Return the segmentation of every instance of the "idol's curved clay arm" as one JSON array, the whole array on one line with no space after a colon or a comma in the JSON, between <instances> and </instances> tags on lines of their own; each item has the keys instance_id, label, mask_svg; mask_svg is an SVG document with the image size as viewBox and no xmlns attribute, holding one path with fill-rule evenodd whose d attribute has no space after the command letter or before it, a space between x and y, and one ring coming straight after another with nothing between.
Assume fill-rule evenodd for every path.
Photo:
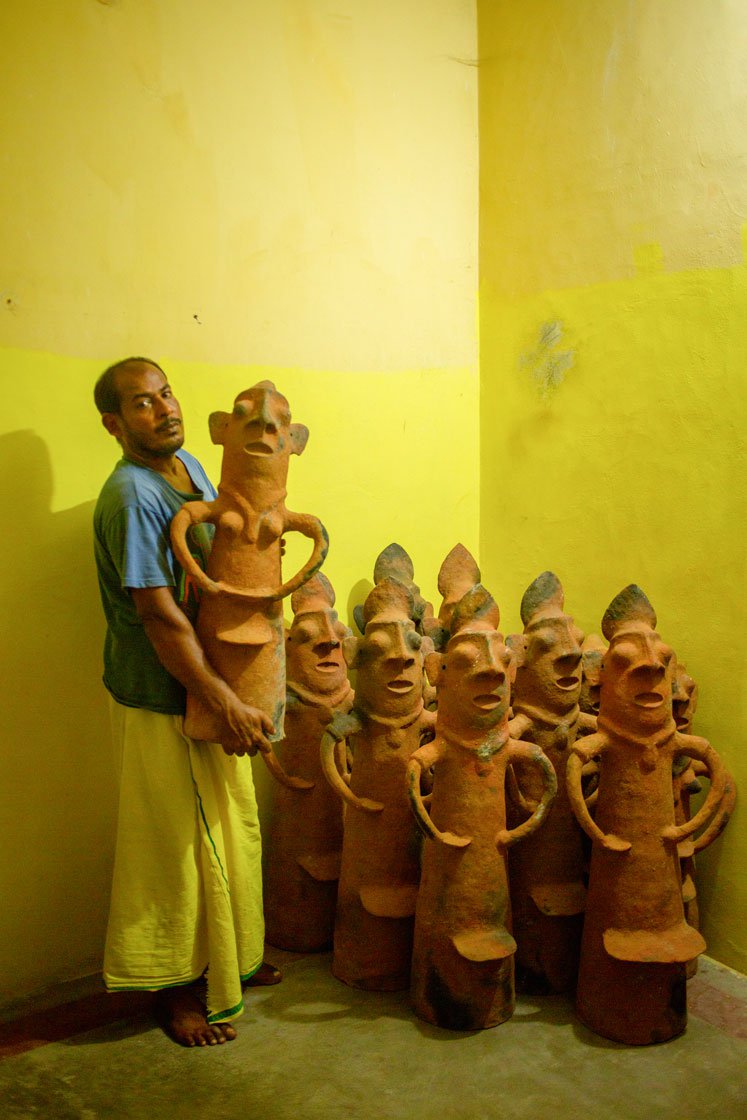
<instances>
[{"instance_id":1,"label":"idol's curved clay arm","mask_svg":"<svg viewBox=\"0 0 747 1120\"><path fill-rule=\"evenodd\" d=\"M523 713L519 713L511 718L508 725L509 729L509 734L512 739L521 739L532 726L532 721L531 717Z\"/></svg>"},{"instance_id":2,"label":"idol's curved clay arm","mask_svg":"<svg viewBox=\"0 0 747 1120\"><path fill-rule=\"evenodd\" d=\"M537 803L526 798L522 792L519 783L512 765L509 763L506 774L507 784L507 791L512 802L523 812L530 815L537 807Z\"/></svg>"},{"instance_id":3,"label":"idol's curved clay arm","mask_svg":"<svg viewBox=\"0 0 747 1120\"><path fill-rule=\"evenodd\" d=\"M631 843L615 835L603 833L591 817L583 795L582 784L582 774L584 765L603 752L607 744L607 738L599 732L586 738L580 743L575 743L567 763L566 776L567 791L572 808L579 824L591 839L596 841L609 851L625 852L630 850Z\"/></svg>"},{"instance_id":4,"label":"idol's curved clay arm","mask_svg":"<svg viewBox=\"0 0 747 1120\"><path fill-rule=\"evenodd\" d=\"M231 597L253 602L276 601L290 595L303 585L318 571L327 555L329 544L328 534L319 519L312 515L294 513L286 510L283 526L283 533L296 531L313 540L314 546L311 555L304 566L289 580L275 588L258 588L244 589L234 587L221 581L216 586L218 591Z\"/></svg>"},{"instance_id":5,"label":"idol's curved clay arm","mask_svg":"<svg viewBox=\"0 0 747 1120\"><path fill-rule=\"evenodd\" d=\"M288 774L284 769L271 746L269 750L265 750L261 751L263 760L268 770L278 783L289 789L300 791L307 791L314 788L315 782Z\"/></svg>"},{"instance_id":6,"label":"idol's curved clay arm","mask_svg":"<svg viewBox=\"0 0 747 1120\"><path fill-rule=\"evenodd\" d=\"M694 842L693 849L694 854L703 850L716 840L728 823L736 802L736 787L732 774L727 771L724 793L717 811L708 826Z\"/></svg>"},{"instance_id":7,"label":"idol's curved clay arm","mask_svg":"<svg viewBox=\"0 0 747 1120\"><path fill-rule=\"evenodd\" d=\"M462 848L468 846L472 841L472 837L462 837L450 832L442 832L434 824L424 805L421 790L421 778L443 755L443 745L436 740L424 745L414 752L409 761L407 771L408 791L411 805L417 824L425 836L451 847Z\"/></svg>"},{"instance_id":8,"label":"idol's curved clay arm","mask_svg":"<svg viewBox=\"0 0 747 1120\"><path fill-rule=\"evenodd\" d=\"M590 713L584 712L580 712L578 718L578 731L584 735L597 732L597 717Z\"/></svg>"},{"instance_id":9,"label":"idol's curved clay arm","mask_svg":"<svg viewBox=\"0 0 747 1120\"><path fill-rule=\"evenodd\" d=\"M173 552L182 569L206 592L214 594L218 592L220 586L208 576L192 555L187 544L187 532L192 526L207 522L215 522L220 514L219 498L212 502L198 501L186 501L171 521L170 535Z\"/></svg>"},{"instance_id":10,"label":"idol's curved clay arm","mask_svg":"<svg viewBox=\"0 0 747 1120\"><path fill-rule=\"evenodd\" d=\"M537 830L541 825L557 792L557 779L554 768L545 754L538 746L521 742L510 738L508 744L510 761L516 759L539 766L544 786L543 794L530 817L512 830L501 829L496 838L497 845L501 847L509 847Z\"/></svg>"},{"instance_id":11,"label":"idol's curved clay arm","mask_svg":"<svg viewBox=\"0 0 747 1120\"><path fill-rule=\"evenodd\" d=\"M360 798L351 790L338 769L338 760L340 756L340 744L348 735L362 730L362 723L353 711L349 715L335 717L323 734L320 747L320 758L322 770L332 789L347 803L357 809L372 813L381 812L385 806L381 803L367 798Z\"/></svg>"},{"instance_id":12,"label":"idol's curved clay arm","mask_svg":"<svg viewBox=\"0 0 747 1120\"><path fill-rule=\"evenodd\" d=\"M678 826L673 824L662 831L662 838L668 841L679 842L691 836L695 832L707 825L720 806L725 793L727 781L727 773L719 756L707 740L700 737L677 733L674 757L685 754L704 763L708 769L710 780L710 789L702 806L691 819Z\"/></svg>"},{"instance_id":13,"label":"idol's curved clay arm","mask_svg":"<svg viewBox=\"0 0 747 1120\"><path fill-rule=\"evenodd\" d=\"M435 730L437 714L424 707L419 718L419 730L421 741L425 745L433 740Z\"/></svg>"},{"instance_id":14,"label":"idol's curved clay arm","mask_svg":"<svg viewBox=\"0 0 747 1120\"><path fill-rule=\"evenodd\" d=\"M587 789L590 783L592 784L591 792L585 795L585 801L587 808L591 809L595 806L598 799L599 787L599 760L595 758L587 762L583 765L581 774L582 780L582 789L585 782ZM593 783L596 777L596 784Z\"/></svg>"}]
</instances>

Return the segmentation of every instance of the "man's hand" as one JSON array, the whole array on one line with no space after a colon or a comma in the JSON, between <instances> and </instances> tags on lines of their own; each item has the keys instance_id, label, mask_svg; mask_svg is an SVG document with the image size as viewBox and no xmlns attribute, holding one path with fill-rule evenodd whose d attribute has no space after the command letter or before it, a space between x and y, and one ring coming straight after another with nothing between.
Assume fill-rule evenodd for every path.
<instances>
[{"instance_id":1,"label":"man's hand","mask_svg":"<svg viewBox=\"0 0 747 1120\"><path fill-rule=\"evenodd\" d=\"M273 734L274 730L273 724L267 715L258 709L244 704L234 694L230 694L221 710L221 714L227 728L227 735L221 738L221 746L228 755L248 755L253 756L259 751L267 754L272 748L267 736Z\"/></svg>"},{"instance_id":2,"label":"man's hand","mask_svg":"<svg viewBox=\"0 0 747 1120\"><path fill-rule=\"evenodd\" d=\"M225 736L221 734L221 743L226 753L240 755L271 751L271 745L266 736L273 733L273 724L266 714L242 702L208 662L192 625L175 602L171 587L131 589L133 601L146 633L164 667L191 693L216 715L225 728Z\"/></svg>"}]
</instances>

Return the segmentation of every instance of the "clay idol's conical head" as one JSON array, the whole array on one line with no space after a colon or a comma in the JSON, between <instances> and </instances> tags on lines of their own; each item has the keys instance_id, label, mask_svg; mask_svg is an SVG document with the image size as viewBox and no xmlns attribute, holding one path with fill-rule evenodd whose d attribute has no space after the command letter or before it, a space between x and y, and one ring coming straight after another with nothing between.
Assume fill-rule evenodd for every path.
<instances>
[{"instance_id":1,"label":"clay idol's conical head","mask_svg":"<svg viewBox=\"0 0 747 1120\"><path fill-rule=\"evenodd\" d=\"M526 590L522 599L520 613L524 624L523 647L523 661L517 672L515 696L519 711L522 705L544 711L550 716L563 716L578 704L581 688L581 643L583 636L571 617L564 613L564 593L559 579L553 572L547 571L536 578Z\"/></svg>"},{"instance_id":2,"label":"clay idol's conical head","mask_svg":"<svg viewBox=\"0 0 747 1120\"><path fill-rule=\"evenodd\" d=\"M351 633L339 620L334 608L335 596L332 586L325 575L317 573L290 597L294 618L286 637L286 663L289 686L300 685L303 692L323 698L339 691L347 680L347 666L343 657L342 640Z\"/></svg>"},{"instance_id":3,"label":"clay idol's conical head","mask_svg":"<svg viewBox=\"0 0 747 1120\"><path fill-rule=\"evenodd\" d=\"M499 608L489 593L480 583L468 591L454 607L451 620L451 636L445 651L432 655L432 662L438 668L434 675L438 690L438 724L456 736L472 740L503 723L507 723L513 667L512 657L497 629L500 621Z\"/></svg>"},{"instance_id":4,"label":"clay idol's conical head","mask_svg":"<svg viewBox=\"0 0 747 1120\"><path fill-rule=\"evenodd\" d=\"M444 560L439 571L437 584L442 600L437 619L425 619L423 630L432 640L437 650L445 647L450 635L452 614L457 603L474 587L480 583L480 571L476 562L468 550L459 542L453 547Z\"/></svg>"},{"instance_id":5,"label":"clay idol's conical head","mask_svg":"<svg viewBox=\"0 0 747 1120\"><path fill-rule=\"evenodd\" d=\"M396 579L408 586L412 584L414 577L414 568L411 558L404 548L394 541L381 551L375 562L374 571L374 581L376 585L386 578Z\"/></svg>"},{"instance_id":6,"label":"clay idol's conical head","mask_svg":"<svg viewBox=\"0 0 747 1120\"><path fill-rule=\"evenodd\" d=\"M657 624L657 618L653 607L642 589L633 583L624 588L612 601L605 612L602 621L602 633L611 642L619 631L636 627L654 630Z\"/></svg>"},{"instance_id":7,"label":"clay idol's conical head","mask_svg":"<svg viewBox=\"0 0 747 1120\"><path fill-rule=\"evenodd\" d=\"M582 643L582 683L579 703L581 711L588 714L597 715L599 710L602 660L607 649L606 643L596 634L590 634L585 637Z\"/></svg>"},{"instance_id":8,"label":"clay idol's conical head","mask_svg":"<svg viewBox=\"0 0 747 1120\"><path fill-rule=\"evenodd\" d=\"M395 579L385 577L370 593L363 607L364 636L358 641L353 666L357 669L356 688L356 707L373 716L396 718L403 716L420 706L422 696L423 668L421 648L422 638L416 631L412 617L413 595L407 586Z\"/></svg>"},{"instance_id":9,"label":"clay idol's conical head","mask_svg":"<svg viewBox=\"0 0 747 1120\"><path fill-rule=\"evenodd\" d=\"M662 640L656 630L656 614L646 595L638 586L630 584L612 600L602 620L602 631L611 644L603 659L601 679L600 718L608 720L623 730L629 728L631 734L652 732L672 722L672 697L675 662L673 651Z\"/></svg>"},{"instance_id":10,"label":"clay idol's conical head","mask_svg":"<svg viewBox=\"0 0 747 1120\"><path fill-rule=\"evenodd\" d=\"M418 629L425 615L432 615L432 606L421 596L420 589L414 581L414 567L410 556L400 544L394 542L384 548L377 558L374 568L374 581L377 585L385 579L394 579L404 584L411 591L413 598L412 616Z\"/></svg>"}]
</instances>

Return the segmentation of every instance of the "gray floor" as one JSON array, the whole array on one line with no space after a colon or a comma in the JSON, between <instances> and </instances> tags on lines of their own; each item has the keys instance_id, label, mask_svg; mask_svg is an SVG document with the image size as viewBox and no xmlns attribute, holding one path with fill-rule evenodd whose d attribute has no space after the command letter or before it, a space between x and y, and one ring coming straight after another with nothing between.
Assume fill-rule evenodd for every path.
<instances>
[{"instance_id":1,"label":"gray floor","mask_svg":"<svg viewBox=\"0 0 747 1120\"><path fill-rule=\"evenodd\" d=\"M343 1117L382 1120L523 1120L587 1116L591 1120L717 1120L747 1120L747 979L705 960L691 985L689 1026L685 1035L664 1045L631 1049L597 1038L575 1022L570 1001L561 997L520 999L515 1017L494 1030L457 1035L431 1027L411 1016L406 993L383 995L353 991L330 977L328 955L293 958L273 950L271 957L285 969L281 986L251 991L236 1041L206 1050L183 1050L171 1042L144 1016L45 1045L0 1062L0 1120L102 1120L219 1117L225 1120L336 1120Z\"/></svg>"}]
</instances>

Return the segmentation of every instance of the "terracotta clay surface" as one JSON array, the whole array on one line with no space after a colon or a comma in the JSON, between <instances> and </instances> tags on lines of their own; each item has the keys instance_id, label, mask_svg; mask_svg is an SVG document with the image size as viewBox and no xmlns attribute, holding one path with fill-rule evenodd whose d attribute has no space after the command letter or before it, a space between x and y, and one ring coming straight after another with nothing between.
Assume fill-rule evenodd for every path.
<instances>
[{"instance_id":1,"label":"terracotta clay surface","mask_svg":"<svg viewBox=\"0 0 747 1120\"><path fill-rule=\"evenodd\" d=\"M540 827L557 788L553 768L538 747L509 738L508 716L512 658L496 628L500 619L497 605L480 584L467 593L452 610L449 625L451 636L445 651L428 655L427 669L439 692L435 741L416 750L408 769L412 807L426 836L421 885L417 903L411 989L414 1009L420 1018L445 1028L467 1030L491 1027L508 1019L514 1011L514 952L505 850ZM514 830L506 829L505 791L507 768L520 760L537 772L542 793L531 817ZM433 788L428 811L421 792L422 777L434 767Z\"/></svg>"},{"instance_id":2,"label":"terracotta clay surface","mask_svg":"<svg viewBox=\"0 0 747 1120\"><path fill-rule=\"evenodd\" d=\"M343 827L342 802L324 778L320 758L320 744L323 731L335 715L348 713L354 700L342 651L342 640L351 633L337 618L333 588L323 574L318 573L290 598L294 617L286 638L287 697L284 740L276 746L277 755L285 771L311 783L309 790L291 789L273 782L266 817L269 822L263 836L263 870L266 941L279 948L300 952L318 951L331 947L341 858Z\"/></svg>"},{"instance_id":3,"label":"terracotta clay surface","mask_svg":"<svg viewBox=\"0 0 747 1120\"><path fill-rule=\"evenodd\" d=\"M328 548L327 534L317 517L290 512L285 505L287 474L290 454L302 454L308 438L308 428L292 422L288 402L267 380L237 395L232 413L216 412L209 417L212 442L223 445L222 473L215 502L187 502L172 521L172 541L175 553L186 574L203 589L196 629L209 662L244 702L262 710L272 719L276 740L282 739L285 701L284 632L281 600L301 586L321 566ZM296 575L284 583L281 574L281 536L295 530L314 540L312 556ZM211 712L189 696L185 724L187 733L198 740L221 740L222 729ZM215 534L206 574L200 569L189 552L188 528L203 521L215 524Z\"/></svg>"},{"instance_id":4,"label":"terracotta clay surface","mask_svg":"<svg viewBox=\"0 0 747 1120\"><path fill-rule=\"evenodd\" d=\"M597 716L599 711L602 661L608 645L596 634L589 634L583 640L581 647L582 652L581 673L581 690L579 698L579 706L582 713Z\"/></svg>"},{"instance_id":5,"label":"terracotta clay surface","mask_svg":"<svg viewBox=\"0 0 747 1120\"><path fill-rule=\"evenodd\" d=\"M725 794L725 772L716 753L706 740L677 732L672 713L672 692L675 664L673 653L656 632L656 615L642 591L632 584L611 601L601 628L610 645L603 662L598 732L576 744L567 771L568 791L577 817L593 842L576 1007L580 1019L597 1034L633 1046L664 1041L684 1031L687 1022L685 964L705 948L702 936L685 921L679 859L693 851L692 834L712 820ZM672 766L683 754L702 763L712 779L710 791L700 811L689 821L676 825L672 791ZM580 789L583 764L596 756L600 765L600 778L595 822L591 818Z\"/></svg>"},{"instance_id":6,"label":"terracotta clay surface","mask_svg":"<svg viewBox=\"0 0 747 1120\"><path fill-rule=\"evenodd\" d=\"M582 636L571 617L564 612L563 588L553 572L544 572L527 588L520 608L525 631L509 640L519 659L512 699L511 734L536 743L549 758L558 779L558 791L543 829L509 854L509 865L516 945L517 986L531 993L573 990L577 977L585 897L584 873L585 863L581 832L568 799L565 780L566 764L581 723L586 722L588 731L596 729L593 716L580 714ZM512 824L518 823L539 798L542 788L539 774L519 761L513 766L519 789L509 818Z\"/></svg>"},{"instance_id":7,"label":"terracotta clay surface","mask_svg":"<svg viewBox=\"0 0 747 1120\"><path fill-rule=\"evenodd\" d=\"M696 929L700 928L696 882L694 853L703 849L715 840L727 824L736 802L736 788L732 775L726 772L724 794L718 809L709 825L694 842L693 853L685 856L680 860L683 899L686 921ZM691 819L691 798L703 790L703 779L707 772L703 763L683 755L675 761L673 769L673 791L675 822L678 826ZM697 707L698 686L682 664L678 664L674 678L672 711L677 731L686 735L691 733L692 721ZM697 957L687 964L688 979L697 972Z\"/></svg>"},{"instance_id":8,"label":"terracotta clay surface","mask_svg":"<svg viewBox=\"0 0 747 1120\"><path fill-rule=\"evenodd\" d=\"M459 542L448 553L439 570L437 586L442 599L437 618L425 618L424 631L431 639L436 649L444 649L449 638L452 614L456 605L470 589L480 583L480 570L472 554Z\"/></svg>"},{"instance_id":9,"label":"terracotta clay surface","mask_svg":"<svg viewBox=\"0 0 747 1120\"><path fill-rule=\"evenodd\" d=\"M414 567L410 556L400 544L393 542L380 552L375 562L373 576L374 584L377 585L386 579L393 579L405 585L411 593L413 598L412 619L419 633L423 633L423 621L433 617L433 605L422 597L419 586L414 582ZM352 612L361 635L365 628L363 605L357 605Z\"/></svg>"},{"instance_id":10,"label":"terracotta clay surface","mask_svg":"<svg viewBox=\"0 0 747 1120\"><path fill-rule=\"evenodd\" d=\"M399 990L409 985L413 924L419 877L419 838L407 797L406 772L410 756L419 747L423 733L433 727L433 716L423 708L423 638L417 633L412 617L414 602L411 591L397 580L385 578L370 592L363 609L364 636L360 639L348 638L343 645L347 662L357 672L355 704L350 715L334 719L322 741L322 762L329 782L346 804L342 860L338 894L332 972L350 986L374 990ZM341 767L345 740L353 757L349 776Z\"/></svg>"}]
</instances>

